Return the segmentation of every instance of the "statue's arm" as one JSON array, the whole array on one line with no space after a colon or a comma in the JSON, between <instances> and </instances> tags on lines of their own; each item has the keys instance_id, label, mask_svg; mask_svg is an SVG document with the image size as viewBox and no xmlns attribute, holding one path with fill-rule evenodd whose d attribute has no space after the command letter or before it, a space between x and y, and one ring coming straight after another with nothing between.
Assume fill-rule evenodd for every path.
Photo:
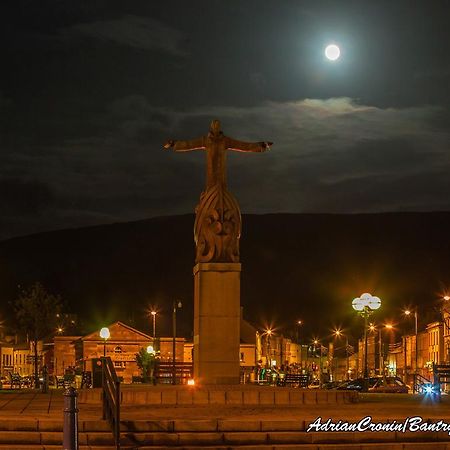
<instances>
[{"instance_id":1,"label":"statue's arm","mask_svg":"<svg viewBox=\"0 0 450 450\"><path fill-rule=\"evenodd\" d=\"M253 142L255 143L239 141L228 137L226 139L226 146L227 150L242 152L263 152L270 149L272 142Z\"/></svg>"},{"instance_id":2,"label":"statue's arm","mask_svg":"<svg viewBox=\"0 0 450 450\"><path fill-rule=\"evenodd\" d=\"M173 148L174 151L180 152L184 152L196 150L204 150L205 146L204 137L199 138L187 141L180 141L168 140L164 145L165 149Z\"/></svg>"}]
</instances>

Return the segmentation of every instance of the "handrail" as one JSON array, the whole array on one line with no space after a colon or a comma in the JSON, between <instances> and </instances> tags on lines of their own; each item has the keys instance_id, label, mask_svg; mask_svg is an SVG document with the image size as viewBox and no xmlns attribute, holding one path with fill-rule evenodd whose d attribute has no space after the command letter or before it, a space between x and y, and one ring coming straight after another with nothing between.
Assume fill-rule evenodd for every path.
<instances>
[{"instance_id":1,"label":"handrail","mask_svg":"<svg viewBox=\"0 0 450 450\"><path fill-rule=\"evenodd\" d=\"M121 398L120 389L120 383L110 357L101 357L102 365L102 374L103 406L103 419L108 421L111 427L113 433L116 449L120 449L120 402Z\"/></svg>"}]
</instances>

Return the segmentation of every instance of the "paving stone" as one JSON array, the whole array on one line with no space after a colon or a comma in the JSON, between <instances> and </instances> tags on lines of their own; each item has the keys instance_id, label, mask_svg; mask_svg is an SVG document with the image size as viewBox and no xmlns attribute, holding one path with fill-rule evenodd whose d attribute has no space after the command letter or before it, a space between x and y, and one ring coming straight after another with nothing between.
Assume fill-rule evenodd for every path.
<instances>
[{"instance_id":1,"label":"paving stone","mask_svg":"<svg viewBox=\"0 0 450 450\"><path fill-rule=\"evenodd\" d=\"M110 445L114 442L113 440L113 436L111 432L107 433L100 432L96 433L89 432L91 433L86 433L87 437L87 445L99 446L102 445Z\"/></svg>"},{"instance_id":2,"label":"paving stone","mask_svg":"<svg viewBox=\"0 0 450 450\"><path fill-rule=\"evenodd\" d=\"M29 431L25 432L21 431L0 431L0 444L29 444L40 445L40 433L35 431Z\"/></svg>"},{"instance_id":3,"label":"paving stone","mask_svg":"<svg viewBox=\"0 0 450 450\"><path fill-rule=\"evenodd\" d=\"M304 444L304 443L308 444L312 444L312 439L310 434L303 432L281 431L276 432L268 432L268 439L269 443L274 444Z\"/></svg>"},{"instance_id":4,"label":"paving stone","mask_svg":"<svg viewBox=\"0 0 450 450\"><path fill-rule=\"evenodd\" d=\"M373 443L369 444L361 444L361 450L403 450L403 444L401 443L378 443L374 444Z\"/></svg>"},{"instance_id":5,"label":"paving stone","mask_svg":"<svg viewBox=\"0 0 450 450\"><path fill-rule=\"evenodd\" d=\"M447 450L448 448L448 444L446 443L428 442L406 442L408 443L403 443L403 450Z\"/></svg>"},{"instance_id":6,"label":"paving stone","mask_svg":"<svg viewBox=\"0 0 450 450\"><path fill-rule=\"evenodd\" d=\"M277 390L279 391L275 391L275 404L280 405L288 405L290 402L289 395L289 391L283 390Z\"/></svg>"},{"instance_id":7,"label":"paving stone","mask_svg":"<svg viewBox=\"0 0 450 450\"><path fill-rule=\"evenodd\" d=\"M174 421L170 420L157 420L145 421L141 420L135 421L125 421L121 420L121 433L126 431L131 432L157 432L155 431L172 432L174 429Z\"/></svg>"},{"instance_id":8,"label":"paving stone","mask_svg":"<svg viewBox=\"0 0 450 450\"><path fill-rule=\"evenodd\" d=\"M257 420L218 420L218 431L261 431L261 421Z\"/></svg>"},{"instance_id":9,"label":"paving stone","mask_svg":"<svg viewBox=\"0 0 450 450\"><path fill-rule=\"evenodd\" d=\"M0 422L0 431L38 431L38 420L12 420L8 419L4 420L2 419Z\"/></svg>"},{"instance_id":10,"label":"paving stone","mask_svg":"<svg viewBox=\"0 0 450 450\"><path fill-rule=\"evenodd\" d=\"M354 443L354 433L338 432L312 432L307 434L312 435L312 443Z\"/></svg>"},{"instance_id":11,"label":"paving stone","mask_svg":"<svg viewBox=\"0 0 450 450\"><path fill-rule=\"evenodd\" d=\"M151 404L160 405L162 402L162 392L160 391L153 391L151 390L147 392L146 398L146 402L147 404Z\"/></svg>"},{"instance_id":12,"label":"paving stone","mask_svg":"<svg viewBox=\"0 0 450 450\"><path fill-rule=\"evenodd\" d=\"M190 445L188 446L199 445L203 446L206 445L219 445L223 444L223 433L214 432L210 432L192 433L187 432L185 433L178 433L179 441L179 445Z\"/></svg>"},{"instance_id":13,"label":"paving stone","mask_svg":"<svg viewBox=\"0 0 450 450\"><path fill-rule=\"evenodd\" d=\"M316 404L317 402L317 396L315 391L304 391L304 394L303 399L305 404Z\"/></svg>"},{"instance_id":14,"label":"paving stone","mask_svg":"<svg viewBox=\"0 0 450 450\"><path fill-rule=\"evenodd\" d=\"M225 391L219 391L221 390L215 391L217 390L211 390L209 394L209 403L212 404L225 404L226 402Z\"/></svg>"},{"instance_id":15,"label":"paving stone","mask_svg":"<svg viewBox=\"0 0 450 450\"><path fill-rule=\"evenodd\" d=\"M85 420L80 422L79 423L79 430L81 430L85 432L110 432L111 430L109 423L105 420Z\"/></svg>"},{"instance_id":16,"label":"paving stone","mask_svg":"<svg viewBox=\"0 0 450 450\"><path fill-rule=\"evenodd\" d=\"M229 404L242 404L243 402L243 395L242 391L228 391L224 394L226 394L226 403Z\"/></svg>"},{"instance_id":17,"label":"paving stone","mask_svg":"<svg viewBox=\"0 0 450 450\"><path fill-rule=\"evenodd\" d=\"M224 432L224 440L225 444L240 445L268 444L267 439L268 438L267 433L263 432L254 432L250 433L242 432Z\"/></svg>"},{"instance_id":18,"label":"paving stone","mask_svg":"<svg viewBox=\"0 0 450 450\"><path fill-rule=\"evenodd\" d=\"M299 389L300 390L290 390L289 392L289 396L290 404L292 405L296 405L303 404L304 402L304 395L303 391Z\"/></svg>"},{"instance_id":19,"label":"paving stone","mask_svg":"<svg viewBox=\"0 0 450 450\"><path fill-rule=\"evenodd\" d=\"M393 442L400 441L396 432L374 432L366 431L368 432L363 432L347 433L349 434L353 434L355 442L371 442L388 441Z\"/></svg>"},{"instance_id":20,"label":"paving stone","mask_svg":"<svg viewBox=\"0 0 450 450\"><path fill-rule=\"evenodd\" d=\"M154 446L154 445L169 446L174 446L178 445L179 441L179 435L176 433L171 433L158 432L154 433L141 433L134 435L135 442L143 444Z\"/></svg>"},{"instance_id":21,"label":"paving stone","mask_svg":"<svg viewBox=\"0 0 450 450\"><path fill-rule=\"evenodd\" d=\"M193 393L193 403L196 404L209 404L209 391L207 390L194 390Z\"/></svg>"},{"instance_id":22,"label":"paving stone","mask_svg":"<svg viewBox=\"0 0 450 450\"><path fill-rule=\"evenodd\" d=\"M177 402L177 392L174 390L162 390L161 395L162 393L162 404L165 405L175 405Z\"/></svg>"},{"instance_id":23,"label":"paving stone","mask_svg":"<svg viewBox=\"0 0 450 450\"><path fill-rule=\"evenodd\" d=\"M243 403L246 404L250 404L255 405L259 404L259 392L256 390L247 390L243 392Z\"/></svg>"},{"instance_id":24,"label":"paving stone","mask_svg":"<svg viewBox=\"0 0 450 450\"><path fill-rule=\"evenodd\" d=\"M326 391L317 390L316 393L316 400L318 404L327 404L328 402L328 392Z\"/></svg>"},{"instance_id":25,"label":"paving stone","mask_svg":"<svg viewBox=\"0 0 450 450\"><path fill-rule=\"evenodd\" d=\"M270 390L271 391L261 391L260 394L260 404L263 405L273 405L275 402L275 395L274 391Z\"/></svg>"},{"instance_id":26,"label":"paving stone","mask_svg":"<svg viewBox=\"0 0 450 450\"><path fill-rule=\"evenodd\" d=\"M174 432L192 432L196 431L207 432L216 432L218 428L217 419L203 420L180 420L178 419L174 421Z\"/></svg>"},{"instance_id":27,"label":"paving stone","mask_svg":"<svg viewBox=\"0 0 450 450\"><path fill-rule=\"evenodd\" d=\"M62 431L63 429L63 424L62 420L63 418L61 413L61 420L39 420L37 424L38 426L38 430L41 431Z\"/></svg>"},{"instance_id":28,"label":"paving stone","mask_svg":"<svg viewBox=\"0 0 450 450\"><path fill-rule=\"evenodd\" d=\"M188 405L193 403L193 393L190 391L177 391L177 404L180 405Z\"/></svg>"},{"instance_id":29,"label":"paving stone","mask_svg":"<svg viewBox=\"0 0 450 450\"><path fill-rule=\"evenodd\" d=\"M261 431L301 431L303 427L302 421L298 420L261 420Z\"/></svg>"}]
</instances>

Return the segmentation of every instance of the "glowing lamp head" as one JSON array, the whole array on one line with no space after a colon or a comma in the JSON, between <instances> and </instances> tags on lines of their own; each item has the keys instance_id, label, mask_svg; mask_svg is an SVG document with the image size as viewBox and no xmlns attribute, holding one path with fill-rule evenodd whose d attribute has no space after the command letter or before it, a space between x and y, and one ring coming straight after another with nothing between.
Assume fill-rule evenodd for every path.
<instances>
[{"instance_id":1,"label":"glowing lamp head","mask_svg":"<svg viewBox=\"0 0 450 450\"><path fill-rule=\"evenodd\" d=\"M154 316L156 316L157 312L155 311L151 311L151 315Z\"/></svg>"},{"instance_id":2,"label":"glowing lamp head","mask_svg":"<svg viewBox=\"0 0 450 450\"><path fill-rule=\"evenodd\" d=\"M373 310L376 310L380 308L381 304L381 300L380 298L375 296L371 296L371 297L368 301L368 307Z\"/></svg>"},{"instance_id":3,"label":"glowing lamp head","mask_svg":"<svg viewBox=\"0 0 450 450\"><path fill-rule=\"evenodd\" d=\"M391 324L385 324L385 328L391 330L393 329L393 325Z\"/></svg>"},{"instance_id":4,"label":"glowing lamp head","mask_svg":"<svg viewBox=\"0 0 450 450\"><path fill-rule=\"evenodd\" d=\"M325 49L325 54L326 58L332 61L336 61L340 56L340 50L338 46L334 44L329 44Z\"/></svg>"},{"instance_id":5,"label":"glowing lamp head","mask_svg":"<svg viewBox=\"0 0 450 450\"><path fill-rule=\"evenodd\" d=\"M105 340L110 338L110 332L108 328L106 327L102 327L100 331L100 337Z\"/></svg>"},{"instance_id":6,"label":"glowing lamp head","mask_svg":"<svg viewBox=\"0 0 450 450\"><path fill-rule=\"evenodd\" d=\"M409 316L411 313L411 311L409 310L405 310L404 313L405 315Z\"/></svg>"},{"instance_id":7,"label":"glowing lamp head","mask_svg":"<svg viewBox=\"0 0 450 450\"><path fill-rule=\"evenodd\" d=\"M446 301L449 301L450 300L450 296L448 295L446 295L442 298Z\"/></svg>"},{"instance_id":8,"label":"glowing lamp head","mask_svg":"<svg viewBox=\"0 0 450 450\"><path fill-rule=\"evenodd\" d=\"M152 345L149 345L146 350L148 354L153 354L155 353L154 349Z\"/></svg>"},{"instance_id":9,"label":"glowing lamp head","mask_svg":"<svg viewBox=\"0 0 450 450\"><path fill-rule=\"evenodd\" d=\"M353 298L352 305L353 309L357 311L362 311L366 305L364 301L359 297L354 299Z\"/></svg>"},{"instance_id":10,"label":"glowing lamp head","mask_svg":"<svg viewBox=\"0 0 450 450\"><path fill-rule=\"evenodd\" d=\"M188 379L187 384L187 385L192 386L196 385L195 384L195 380L193 379Z\"/></svg>"}]
</instances>

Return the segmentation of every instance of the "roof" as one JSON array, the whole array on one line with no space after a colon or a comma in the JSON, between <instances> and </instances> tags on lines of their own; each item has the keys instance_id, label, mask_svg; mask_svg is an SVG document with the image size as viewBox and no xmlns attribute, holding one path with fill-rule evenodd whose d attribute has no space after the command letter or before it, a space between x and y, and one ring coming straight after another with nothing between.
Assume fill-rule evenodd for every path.
<instances>
[{"instance_id":1,"label":"roof","mask_svg":"<svg viewBox=\"0 0 450 450\"><path fill-rule=\"evenodd\" d=\"M123 323L124 322L117 321L107 327L110 331L111 336L109 340L123 340L120 338L114 336L120 334L119 330L122 329L130 333L135 335L136 340L143 341L143 340L148 341L152 341L153 339L152 337L134 328ZM80 338L80 340L85 341L102 341L99 335L100 330L97 330L89 334Z\"/></svg>"}]
</instances>

